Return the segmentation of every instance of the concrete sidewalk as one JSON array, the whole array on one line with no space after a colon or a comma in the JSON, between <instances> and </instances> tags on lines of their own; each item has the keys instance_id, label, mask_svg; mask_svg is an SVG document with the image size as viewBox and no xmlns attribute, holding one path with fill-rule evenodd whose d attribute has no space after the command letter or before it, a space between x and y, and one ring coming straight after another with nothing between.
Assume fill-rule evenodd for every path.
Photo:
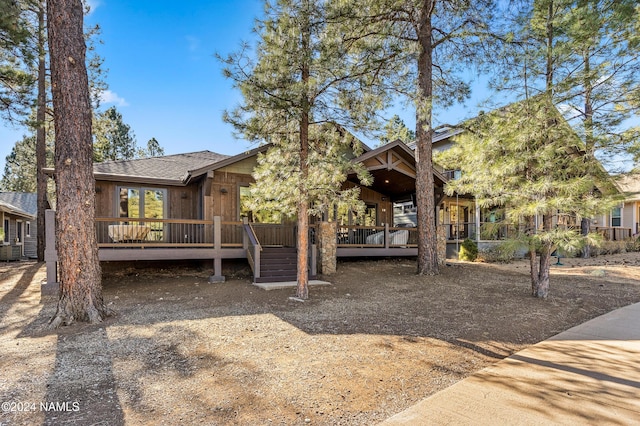
<instances>
[{"instance_id":1,"label":"concrete sidewalk","mask_svg":"<svg viewBox=\"0 0 640 426\"><path fill-rule=\"evenodd\" d=\"M634 304L614 311L582 324L517 353L485 369L426 399L381 423L385 426L396 425L629 425L640 424L640 304Z\"/></svg>"}]
</instances>

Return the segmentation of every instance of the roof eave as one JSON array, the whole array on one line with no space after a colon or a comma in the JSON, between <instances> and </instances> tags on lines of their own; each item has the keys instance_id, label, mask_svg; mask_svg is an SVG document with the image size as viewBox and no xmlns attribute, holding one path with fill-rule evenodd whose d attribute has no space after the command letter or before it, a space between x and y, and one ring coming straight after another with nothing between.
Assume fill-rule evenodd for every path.
<instances>
[{"instance_id":1,"label":"roof eave","mask_svg":"<svg viewBox=\"0 0 640 426\"><path fill-rule=\"evenodd\" d=\"M188 184L182 180L184 179L169 179L155 178L140 176L124 175L118 174L96 173L94 171L94 177L96 181L115 181L120 182L143 183L158 185L181 186L185 186Z\"/></svg>"}]
</instances>

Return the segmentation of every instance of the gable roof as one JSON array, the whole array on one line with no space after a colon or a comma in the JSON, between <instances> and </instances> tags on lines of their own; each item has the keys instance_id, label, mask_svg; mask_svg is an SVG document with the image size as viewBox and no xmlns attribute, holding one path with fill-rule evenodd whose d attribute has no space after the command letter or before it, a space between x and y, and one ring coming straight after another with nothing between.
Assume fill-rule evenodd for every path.
<instances>
[{"instance_id":1,"label":"gable roof","mask_svg":"<svg viewBox=\"0 0 640 426\"><path fill-rule=\"evenodd\" d=\"M620 176L616 183L625 197L625 201L640 201L640 173L628 173Z\"/></svg>"},{"instance_id":2,"label":"gable roof","mask_svg":"<svg viewBox=\"0 0 640 426\"><path fill-rule=\"evenodd\" d=\"M196 152L138 159L111 161L100 163L95 163L93 167L95 178L101 180L120 180L130 182L152 182L160 184L183 185L193 176L191 171L198 171L210 168L217 163L230 157L229 156L205 150Z\"/></svg>"},{"instance_id":3,"label":"gable roof","mask_svg":"<svg viewBox=\"0 0 640 426\"><path fill-rule=\"evenodd\" d=\"M374 178L371 188L381 193L390 195L393 201L403 199L415 192L416 168L416 162L414 150L399 139L389 143L367 151L352 161L364 164ZM438 170L434 169L433 173L436 186L444 186L446 179ZM359 184L356 174L350 174L348 180Z\"/></svg>"},{"instance_id":4,"label":"gable roof","mask_svg":"<svg viewBox=\"0 0 640 426\"><path fill-rule=\"evenodd\" d=\"M15 192L0 192L0 211L2 211L25 217L34 218L37 216L37 193Z\"/></svg>"}]
</instances>

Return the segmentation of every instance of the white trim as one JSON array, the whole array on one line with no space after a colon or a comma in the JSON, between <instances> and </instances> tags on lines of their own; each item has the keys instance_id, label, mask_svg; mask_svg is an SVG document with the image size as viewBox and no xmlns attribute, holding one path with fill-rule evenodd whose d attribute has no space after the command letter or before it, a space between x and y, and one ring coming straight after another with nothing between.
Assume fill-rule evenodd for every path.
<instances>
[{"instance_id":1,"label":"white trim","mask_svg":"<svg viewBox=\"0 0 640 426\"><path fill-rule=\"evenodd\" d=\"M116 185L115 188L115 217L120 217L120 190L124 188L128 190L133 189L139 191L139 217L145 219L145 201L144 199L146 190L153 191L163 191L163 215L162 219L168 218L169 208L169 191L167 187L158 187L142 186L128 185ZM135 217L131 218L135 220Z\"/></svg>"},{"instance_id":2,"label":"white trim","mask_svg":"<svg viewBox=\"0 0 640 426\"><path fill-rule=\"evenodd\" d=\"M24 230L25 232L24 221L21 219L16 219L16 234L15 241L16 245L23 245L24 243Z\"/></svg>"},{"instance_id":3,"label":"white trim","mask_svg":"<svg viewBox=\"0 0 640 426\"><path fill-rule=\"evenodd\" d=\"M10 245L10 218L6 217L5 213L3 211L2 216L2 224L5 235L2 241L2 245ZM9 221L7 223L6 229L5 226L5 221Z\"/></svg>"},{"instance_id":4,"label":"white trim","mask_svg":"<svg viewBox=\"0 0 640 426\"><path fill-rule=\"evenodd\" d=\"M619 206L617 206L611 209L609 216L609 226L612 227L622 227L623 223L623 205ZM613 225L614 216L613 213L616 208L619 212L619 216L615 216L616 219L619 219L619 225Z\"/></svg>"}]
</instances>

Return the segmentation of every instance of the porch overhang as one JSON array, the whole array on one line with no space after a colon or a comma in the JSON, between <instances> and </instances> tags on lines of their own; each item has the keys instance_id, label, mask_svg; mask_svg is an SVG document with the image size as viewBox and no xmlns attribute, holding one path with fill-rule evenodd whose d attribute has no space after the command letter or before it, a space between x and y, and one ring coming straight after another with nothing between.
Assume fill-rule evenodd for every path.
<instances>
[{"instance_id":1,"label":"porch overhang","mask_svg":"<svg viewBox=\"0 0 640 426\"><path fill-rule=\"evenodd\" d=\"M404 143L398 140L367 152L354 160L364 165L373 177L373 182L369 187L377 192L388 195L393 202L409 201L416 190L416 163L413 150ZM434 169L434 183L440 194L447 179L441 173ZM348 175L348 181L361 185L355 173Z\"/></svg>"}]
</instances>

